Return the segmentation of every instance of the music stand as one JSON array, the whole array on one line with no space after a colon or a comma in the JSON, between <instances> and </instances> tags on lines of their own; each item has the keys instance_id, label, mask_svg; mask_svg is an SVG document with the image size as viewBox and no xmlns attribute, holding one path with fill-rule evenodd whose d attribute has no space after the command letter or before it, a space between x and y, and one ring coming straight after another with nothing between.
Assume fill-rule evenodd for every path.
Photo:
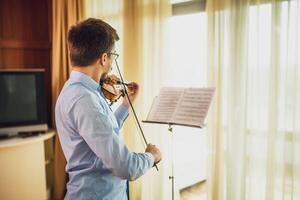
<instances>
[{"instance_id":1,"label":"music stand","mask_svg":"<svg viewBox=\"0 0 300 200\"><path fill-rule=\"evenodd\" d=\"M147 118L148 119L141 121L147 123L166 124L170 127L167 128L171 135L172 144L171 145L172 152L171 175L169 178L172 182L172 200L174 200L174 138L173 128L172 125L177 125L184 126L201 128L204 126L204 122L216 88L185 88L163 87L158 96L154 99L150 110L148 114Z\"/></svg>"}]
</instances>

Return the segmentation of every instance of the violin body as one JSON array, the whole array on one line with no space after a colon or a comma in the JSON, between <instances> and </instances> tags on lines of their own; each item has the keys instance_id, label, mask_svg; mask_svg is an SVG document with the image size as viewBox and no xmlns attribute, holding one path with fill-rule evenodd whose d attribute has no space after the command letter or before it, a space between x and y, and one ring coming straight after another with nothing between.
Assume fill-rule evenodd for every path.
<instances>
[{"instance_id":1,"label":"violin body","mask_svg":"<svg viewBox=\"0 0 300 200\"><path fill-rule=\"evenodd\" d=\"M103 93L105 97L106 98L112 103L116 102L120 97L124 97L125 94L124 94L123 90L119 90L114 87L114 85L110 85L110 84L103 83L102 87L101 88Z\"/></svg>"},{"instance_id":2,"label":"violin body","mask_svg":"<svg viewBox=\"0 0 300 200\"><path fill-rule=\"evenodd\" d=\"M117 101L120 97L124 97L125 95L124 88L120 85L122 85L122 83L118 77L112 74L110 75L109 75L102 81L101 85L101 89L106 99L108 99L111 103L111 104Z\"/></svg>"}]
</instances>

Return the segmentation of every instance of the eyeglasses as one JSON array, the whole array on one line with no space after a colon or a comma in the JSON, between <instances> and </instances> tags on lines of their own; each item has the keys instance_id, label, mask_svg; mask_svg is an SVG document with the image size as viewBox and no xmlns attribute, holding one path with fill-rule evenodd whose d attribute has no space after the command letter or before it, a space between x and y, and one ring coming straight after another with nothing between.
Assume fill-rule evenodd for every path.
<instances>
[{"instance_id":1,"label":"eyeglasses","mask_svg":"<svg viewBox=\"0 0 300 200\"><path fill-rule=\"evenodd\" d=\"M108 54L113 56L113 59L116 60L119 56L120 55L114 52L109 52Z\"/></svg>"}]
</instances>

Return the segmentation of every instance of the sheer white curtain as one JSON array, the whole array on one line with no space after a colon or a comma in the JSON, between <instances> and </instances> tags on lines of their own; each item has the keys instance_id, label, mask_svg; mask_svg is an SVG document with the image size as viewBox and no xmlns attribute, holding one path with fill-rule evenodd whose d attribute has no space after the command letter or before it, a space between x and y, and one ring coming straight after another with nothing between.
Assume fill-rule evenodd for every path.
<instances>
[{"instance_id":1,"label":"sheer white curtain","mask_svg":"<svg viewBox=\"0 0 300 200\"><path fill-rule=\"evenodd\" d=\"M118 35L121 37L119 42L116 43L116 47L115 47L118 54L120 55L119 60L119 64L122 68L123 64L123 44L122 42L124 38L122 37L123 35L123 28L124 30L123 21L123 6L124 8L123 2L125 1L117 0L112 0L108 1L102 0L84 0L85 5L84 7L85 11L84 12L86 16L84 17L87 18L92 17L101 19L108 23L117 30ZM115 73L116 71L115 66L114 68L113 67Z\"/></svg>"},{"instance_id":2,"label":"sheer white curtain","mask_svg":"<svg viewBox=\"0 0 300 200\"><path fill-rule=\"evenodd\" d=\"M140 94L134 105L138 116L140 120L145 119L153 99L158 93L166 72L165 68L166 64L165 57L165 44L166 31L165 26L167 17L171 14L171 6L168 0L114 0L110 1L102 0L86 0L86 8L87 17L95 17L100 18L107 22L117 29L120 39L117 43L116 49L120 55L119 64L126 80L139 82L140 88ZM170 199L171 191L168 177L170 170L169 162L170 152L169 141L167 129L160 129L159 126L153 125L142 124L146 137L150 143L155 144L162 150L163 160L158 166L160 171L158 173L153 167L146 175L135 181L130 183L130 199L154 200L161 199ZM139 152L143 152L145 148L134 121L132 112L123 128L125 141L131 150Z\"/></svg>"},{"instance_id":3,"label":"sheer white curtain","mask_svg":"<svg viewBox=\"0 0 300 200\"><path fill-rule=\"evenodd\" d=\"M207 0L208 24L208 71L209 85L216 86L217 90L208 125L210 140L210 150L209 199L248 200L258 200L262 199L273 200L300 199L300 80L300 2L296 0L285 1L233 0L220 1L216 0Z\"/></svg>"}]
</instances>

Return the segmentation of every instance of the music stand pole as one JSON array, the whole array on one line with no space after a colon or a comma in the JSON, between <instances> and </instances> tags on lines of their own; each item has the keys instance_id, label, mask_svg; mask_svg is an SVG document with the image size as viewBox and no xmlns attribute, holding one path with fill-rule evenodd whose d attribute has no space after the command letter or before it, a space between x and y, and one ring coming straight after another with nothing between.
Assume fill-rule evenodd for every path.
<instances>
[{"instance_id":1,"label":"music stand pole","mask_svg":"<svg viewBox=\"0 0 300 200\"><path fill-rule=\"evenodd\" d=\"M172 152L171 151L172 155L171 170L171 176L169 176L169 179L173 182L171 183L172 185L172 200L174 200L174 135L173 131L172 124L169 123L169 126L168 131L170 132L171 136L171 144L172 142L171 146Z\"/></svg>"}]
</instances>

